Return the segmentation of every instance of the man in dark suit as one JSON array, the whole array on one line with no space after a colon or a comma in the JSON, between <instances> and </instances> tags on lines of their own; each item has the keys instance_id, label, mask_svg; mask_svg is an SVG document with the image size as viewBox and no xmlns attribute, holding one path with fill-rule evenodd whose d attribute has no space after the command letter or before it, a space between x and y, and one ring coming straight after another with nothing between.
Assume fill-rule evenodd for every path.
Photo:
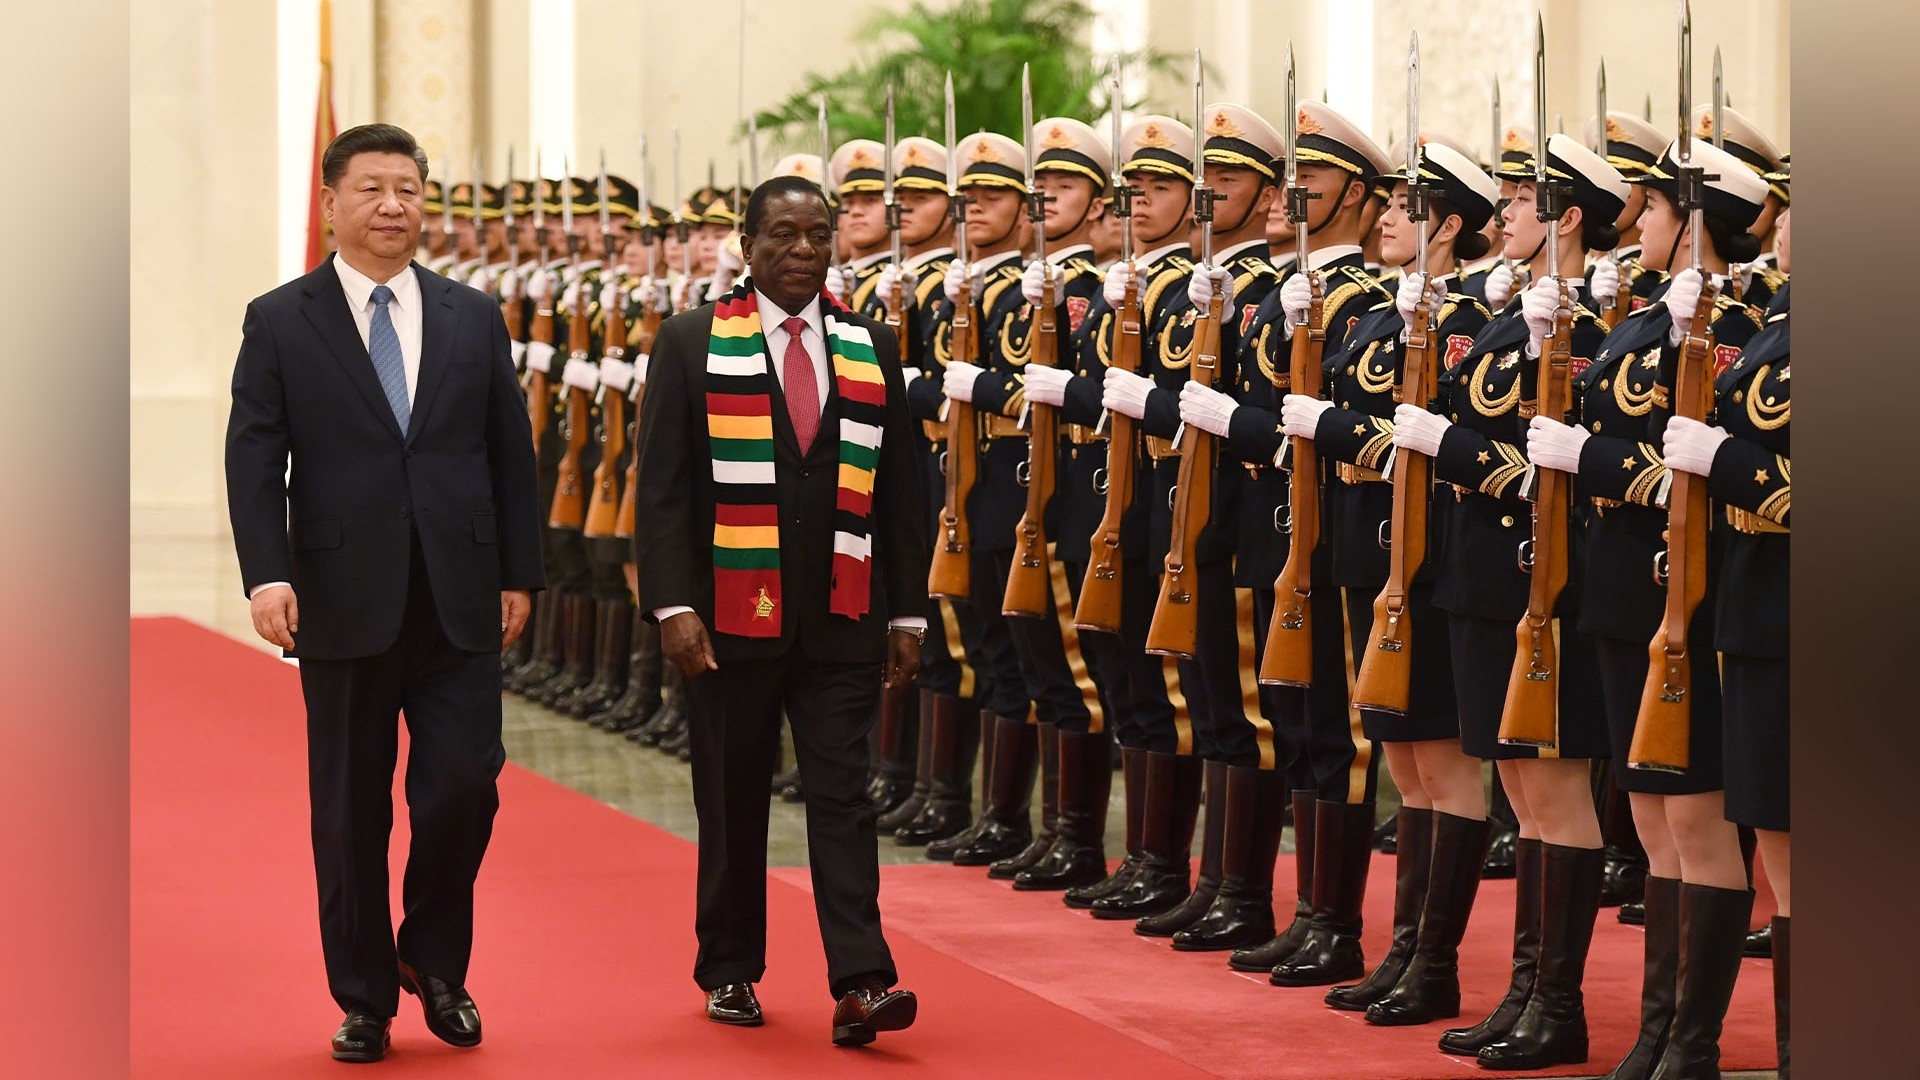
<instances>
[{"instance_id":1,"label":"man in dark suit","mask_svg":"<svg viewBox=\"0 0 1920 1080\"><path fill-rule=\"evenodd\" d=\"M812 180L780 176L756 188L748 202L742 246L751 274L723 298L663 323L651 357L641 430L635 542L641 604L662 626L663 653L687 676L694 790L700 826L695 979L708 994L709 1019L756 1026L762 1018L752 987L765 970L767 797L782 712L790 722L806 805L811 872L835 1009L832 1041L855 1046L913 1022L914 995L890 989L898 978L879 924L875 813L864 793L869 765L868 735L881 686L904 687L914 678L925 624L927 559L910 422L893 334L822 294L833 239L827 203Z\"/></svg>"},{"instance_id":2,"label":"man in dark suit","mask_svg":"<svg viewBox=\"0 0 1920 1080\"><path fill-rule=\"evenodd\" d=\"M348 129L331 143L322 158L322 208L338 241L338 253L306 275L251 302L233 380L226 464L230 518L256 631L298 658L308 720L310 799L323 950L331 992L347 1017L332 1040L334 1059L370 1062L384 1057L400 988L420 997L431 1032L457 1047L480 1043L480 1017L464 986L472 943L474 885L498 804L495 782L502 765L499 651L522 631L533 590L544 587L531 434L501 314L489 298L414 264L428 160L408 132L380 123ZM405 917L396 940L391 922L387 862L399 712L404 711L411 739L406 789L413 838L404 881Z\"/></svg>"}]
</instances>

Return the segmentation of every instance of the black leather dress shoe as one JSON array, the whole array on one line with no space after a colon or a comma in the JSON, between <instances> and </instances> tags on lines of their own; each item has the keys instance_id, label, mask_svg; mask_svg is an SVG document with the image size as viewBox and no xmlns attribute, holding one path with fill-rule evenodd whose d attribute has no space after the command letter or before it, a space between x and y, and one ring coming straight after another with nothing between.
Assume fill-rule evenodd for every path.
<instances>
[{"instance_id":1,"label":"black leather dress shoe","mask_svg":"<svg viewBox=\"0 0 1920 1080\"><path fill-rule=\"evenodd\" d=\"M403 960L399 966L399 981L402 989L420 999L426 1024L430 1032L443 1041L456 1047L467 1048L478 1046L482 1040L481 1019L474 1001L463 987L454 986L434 976L421 973Z\"/></svg>"},{"instance_id":2,"label":"black leather dress shoe","mask_svg":"<svg viewBox=\"0 0 1920 1080\"><path fill-rule=\"evenodd\" d=\"M832 1041L836 1046L859 1046L874 1042L878 1032L902 1030L912 1025L917 1015L917 999L911 991L890 990L876 980L866 983L842 996L836 1006L833 1018Z\"/></svg>"},{"instance_id":3,"label":"black leather dress shoe","mask_svg":"<svg viewBox=\"0 0 1920 1080\"><path fill-rule=\"evenodd\" d=\"M714 1022L736 1026L760 1026L765 1021L751 983L736 983L722 986L708 992L706 1010L707 1018Z\"/></svg>"},{"instance_id":4,"label":"black leather dress shoe","mask_svg":"<svg viewBox=\"0 0 1920 1080\"><path fill-rule=\"evenodd\" d=\"M372 1063L383 1059L390 1045L390 1018L376 1016L361 1009L353 1009L348 1012L343 1022L332 1038L331 1056L334 1060L355 1063Z\"/></svg>"}]
</instances>

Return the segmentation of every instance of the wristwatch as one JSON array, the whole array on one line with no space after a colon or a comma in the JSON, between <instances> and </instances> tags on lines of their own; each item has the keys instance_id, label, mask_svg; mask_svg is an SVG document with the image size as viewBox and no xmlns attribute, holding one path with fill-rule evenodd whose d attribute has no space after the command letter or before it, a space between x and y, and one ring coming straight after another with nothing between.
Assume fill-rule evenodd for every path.
<instances>
[{"instance_id":1,"label":"wristwatch","mask_svg":"<svg viewBox=\"0 0 1920 1080\"><path fill-rule=\"evenodd\" d=\"M927 628L902 625L889 625L889 632L913 635L917 644L924 646Z\"/></svg>"}]
</instances>

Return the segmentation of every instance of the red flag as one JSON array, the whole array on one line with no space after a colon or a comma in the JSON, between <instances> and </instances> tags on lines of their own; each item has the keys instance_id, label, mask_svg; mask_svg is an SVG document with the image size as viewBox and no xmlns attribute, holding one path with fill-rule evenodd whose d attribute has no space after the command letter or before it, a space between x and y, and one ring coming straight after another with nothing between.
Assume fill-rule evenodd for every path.
<instances>
[{"instance_id":1,"label":"red flag","mask_svg":"<svg viewBox=\"0 0 1920 1080\"><path fill-rule=\"evenodd\" d=\"M320 0L320 71L315 120L311 171L312 181L307 229L308 234L305 266L311 269L325 259L329 251L328 237L329 225L323 220L320 195L322 158L326 148L337 134L336 122L331 101L331 0Z\"/></svg>"}]
</instances>

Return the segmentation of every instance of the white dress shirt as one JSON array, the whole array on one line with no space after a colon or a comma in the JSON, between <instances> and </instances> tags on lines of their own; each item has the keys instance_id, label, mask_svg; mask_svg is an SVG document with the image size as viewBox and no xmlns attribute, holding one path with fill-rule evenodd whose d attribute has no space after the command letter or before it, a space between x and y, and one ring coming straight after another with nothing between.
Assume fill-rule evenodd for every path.
<instances>
[{"instance_id":1,"label":"white dress shirt","mask_svg":"<svg viewBox=\"0 0 1920 1080\"><path fill-rule=\"evenodd\" d=\"M387 308L401 347L409 404L415 399L422 344L422 301L417 276L410 264L384 282L376 282L347 263L345 259L335 256L334 264L363 346L370 349L370 325L376 307L371 294L377 284L386 284L394 294Z\"/></svg>"},{"instance_id":2,"label":"white dress shirt","mask_svg":"<svg viewBox=\"0 0 1920 1080\"><path fill-rule=\"evenodd\" d=\"M377 284L386 284L394 294L388 305L389 315L400 344L409 404L415 399L422 344L422 301L417 276L410 264L384 282L376 282L350 265L336 254L333 262L363 347L370 351L370 325L376 306L371 294ZM250 600L266 589L287 586L288 582L276 581L259 584L249 591Z\"/></svg>"},{"instance_id":3,"label":"white dress shirt","mask_svg":"<svg viewBox=\"0 0 1920 1080\"><path fill-rule=\"evenodd\" d=\"M801 330L801 341L813 365L818 402L823 410L828 391L829 361L824 334L824 318L819 297L815 295L801 311L789 313L756 288L754 292L771 367L785 394L787 377L784 359L791 336L783 325L787 318L797 316L808 324ZM889 627L913 631L925 631L927 623L923 617L901 617L890 620ZM662 623L675 615L693 611L691 607L685 605L655 609L654 616Z\"/></svg>"}]
</instances>

